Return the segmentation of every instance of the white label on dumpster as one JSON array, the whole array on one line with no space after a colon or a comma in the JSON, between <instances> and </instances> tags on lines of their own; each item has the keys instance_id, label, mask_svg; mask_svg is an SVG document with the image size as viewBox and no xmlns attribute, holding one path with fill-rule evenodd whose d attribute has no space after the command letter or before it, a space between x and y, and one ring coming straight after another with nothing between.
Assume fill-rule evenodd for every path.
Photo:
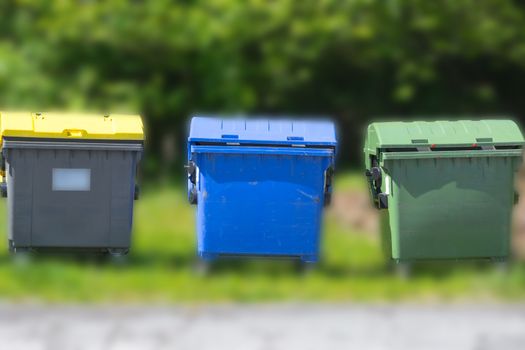
<instances>
[{"instance_id":1,"label":"white label on dumpster","mask_svg":"<svg viewBox=\"0 0 525 350\"><path fill-rule=\"evenodd\" d=\"M387 175L385 179L385 188L386 186L385 193L386 195L390 195L391 193L391 177Z\"/></svg>"},{"instance_id":2,"label":"white label on dumpster","mask_svg":"<svg viewBox=\"0 0 525 350\"><path fill-rule=\"evenodd\" d=\"M91 183L91 169L84 169L58 168L54 168L52 175L52 187L53 191L90 191Z\"/></svg>"}]
</instances>

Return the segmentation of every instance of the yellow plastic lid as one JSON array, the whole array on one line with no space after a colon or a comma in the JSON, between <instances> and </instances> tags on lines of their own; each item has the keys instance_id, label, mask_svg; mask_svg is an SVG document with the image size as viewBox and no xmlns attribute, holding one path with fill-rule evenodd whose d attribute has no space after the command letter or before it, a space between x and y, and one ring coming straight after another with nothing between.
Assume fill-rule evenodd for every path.
<instances>
[{"instance_id":1,"label":"yellow plastic lid","mask_svg":"<svg viewBox=\"0 0 525 350\"><path fill-rule=\"evenodd\" d=\"M106 115L86 114L64 113L40 113L18 112L0 112L0 130L2 137L43 138L76 139L109 140L144 140L143 124L140 116L136 115L122 115L110 114Z\"/></svg>"}]
</instances>

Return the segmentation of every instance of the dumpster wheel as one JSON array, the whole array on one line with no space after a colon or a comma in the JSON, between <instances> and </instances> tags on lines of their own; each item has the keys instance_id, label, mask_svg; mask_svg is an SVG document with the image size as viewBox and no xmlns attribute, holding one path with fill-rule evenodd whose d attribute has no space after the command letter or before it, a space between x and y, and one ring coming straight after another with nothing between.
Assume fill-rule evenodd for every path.
<instances>
[{"instance_id":1,"label":"dumpster wheel","mask_svg":"<svg viewBox=\"0 0 525 350\"><path fill-rule=\"evenodd\" d=\"M314 272L317 268L317 264L315 263L310 262L306 262L302 260L298 259L300 260L294 260L294 270L300 275L308 275Z\"/></svg>"},{"instance_id":2,"label":"dumpster wheel","mask_svg":"<svg viewBox=\"0 0 525 350\"><path fill-rule=\"evenodd\" d=\"M407 280L411 278L413 274L413 270L414 264L413 262L405 261L400 261L390 260L387 266L389 271L390 271L398 278L402 280Z\"/></svg>"},{"instance_id":3,"label":"dumpster wheel","mask_svg":"<svg viewBox=\"0 0 525 350\"><path fill-rule=\"evenodd\" d=\"M8 242L8 249L10 253L15 254L22 255L26 255L32 252L33 251L31 248L27 247L16 247L14 243L14 241L10 240Z\"/></svg>"},{"instance_id":4,"label":"dumpster wheel","mask_svg":"<svg viewBox=\"0 0 525 350\"><path fill-rule=\"evenodd\" d=\"M207 276L211 273L213 262L209 260L205 260L199 258L199 259L195 260L192 267L193 271L197 276L201 276L202 277Z\"/></svg>"},{"instance_id":5,"label":"dumpster wheel","mask_svg":"<svg viewBox=\"0 0 525 350\"><path fill-rule=\"evenodd\" d=\"M124 248L108 248L107 250L107 254L109 254L111 256L116 258L125 256L128 254L129 250L130 249Z\"/></svg>"},{"instance_id":6,"label":"dumpster wheel","mask_svg":"<svg viewBox=\"0 0 525 350\"><path fill-rule=\"evenodd\" d=\"M505 275L509 273L511 268L511 263L508 259L502 258L492 258L491 261L492 265L493 265L495 270L500 274Z\"/></svg>"}]
</instances>

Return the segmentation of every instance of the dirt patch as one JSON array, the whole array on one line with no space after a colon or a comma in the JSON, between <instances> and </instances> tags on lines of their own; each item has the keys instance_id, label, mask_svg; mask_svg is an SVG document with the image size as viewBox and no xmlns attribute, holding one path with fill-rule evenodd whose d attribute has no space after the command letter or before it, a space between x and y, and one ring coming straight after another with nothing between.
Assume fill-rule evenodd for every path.
<instances>
[{"instance_id":1,"label":"dirt patch","mask_svg":"<svg viewBox=\"0 0 525 350\"><path fill-rule=\"evenodd\" d=\"M514 256L517 260L525 261L525 166L522 166L520 170L516 179L516 185L515 183L516 191L519 193L520 197L518 202L514 209L513 216L512 248Z\"/></svg>"},{"instance_id":2,"label":"dirt patch","mask_svg":"<svg viewBox=\"0 0 525 350\"><path fill-rule=\"evenodd\" d=\"M328 211L328 215L334 218L334 219L338 224L355 232L373 235L377 235L378 231L378 212L371 205L368 193L364 191L352 190L351 190L334 193L332 203Z\"/></svg>"},{"instance_id":3,"label":"dirt patch","mask_svg":"<svg viewBox=\"0 0 525 350\"><path fill-rule=\"evenodd\" d=\"M513 223L512 244L512 248L513 254L516 259L520 261L525 261L525 200L521 199L519 204L515 206L513 216Z\"/></svg>"}]
</instances>

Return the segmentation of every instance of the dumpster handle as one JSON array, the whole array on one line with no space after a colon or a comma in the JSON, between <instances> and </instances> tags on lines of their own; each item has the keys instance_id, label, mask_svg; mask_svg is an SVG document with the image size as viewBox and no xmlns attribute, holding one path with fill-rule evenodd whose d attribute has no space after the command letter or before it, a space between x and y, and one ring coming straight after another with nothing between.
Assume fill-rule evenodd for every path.
<instances>
[{"instance_id":1,"label":"dumpster handle","mask_svg":"<svg viewBox=\"0 0 525 350\"><path fill-rule=\"evenodd\" d=\"M67 137L83 137L87 134L86 130L80 129L64 129L63 132Z\"/></svg>"},{"instance_id":2,"label":"dumpster handle","mask_svg":"<svg viewBox=\"0 0 525 350\"><path fill-rule=\"evenodd\" d=\"M140 197L140 188L138 184L135 184L134 187L134 200L138 200Z\"/></svg>"},{"instance_id":3,"label":"dumpster handle","mask_svg":"<svg viewBox=\"0 0 525 350\"><path fill-rule=\"evenodd\" d=\"M325 174L325 178L324 199L324 205L325 207L330 205L332 200L332 184L333 180L334 170L332 166L331 166L326 169Z\"/></svg>"},{"instance_id":4,"label":"dumpster handle","mask_svg":"<svg viewBox=\"0 0 525 350\"><path fill-rule=\"evenodd\" d=\"M6 198L8 197L8 192L7 183L4 181L0 183L0 189L1 197Z\"/></svg>"},{"instance_id":5,"label":"dumpster handle","mask_svg":"<svg viewBox=\"0 0 525 350\"><path fill-rule=\"evenodd\" d=\"M197 204L197 191L196 187L197 181L197 167L195 163L195 162L190 160L186 166L185 164L185 168L187 172L188 182L188 200L190 204Z\"/></svg>"},{"instance_id":6,"label":"dumpster handle","mask_svg":"<svg viewBox=\"0 0 525 350\"><path fill-rule=\"evenodd\" d=\"M0 185L0 193L1 197L6 198L8 197L8 188L6 178L6 169L5 156L3 152L2 151L1 158L1 165L0 176L1 180Z\"/></svg>"},{"instance_id":7,"label":"dumpster handle","mask_svg":"<svg viewBox=\"0 0 525 350\"><path fill-rule=\"evenodd\" d=\"M388 209L388 194L382 192L381 188L382 176L382 171L380 167L373 164L371 168L366 170L365 174L367 178L369 184L369 188L372 199L374 206L378 209Z\"/></svg>"}]
</instances>

